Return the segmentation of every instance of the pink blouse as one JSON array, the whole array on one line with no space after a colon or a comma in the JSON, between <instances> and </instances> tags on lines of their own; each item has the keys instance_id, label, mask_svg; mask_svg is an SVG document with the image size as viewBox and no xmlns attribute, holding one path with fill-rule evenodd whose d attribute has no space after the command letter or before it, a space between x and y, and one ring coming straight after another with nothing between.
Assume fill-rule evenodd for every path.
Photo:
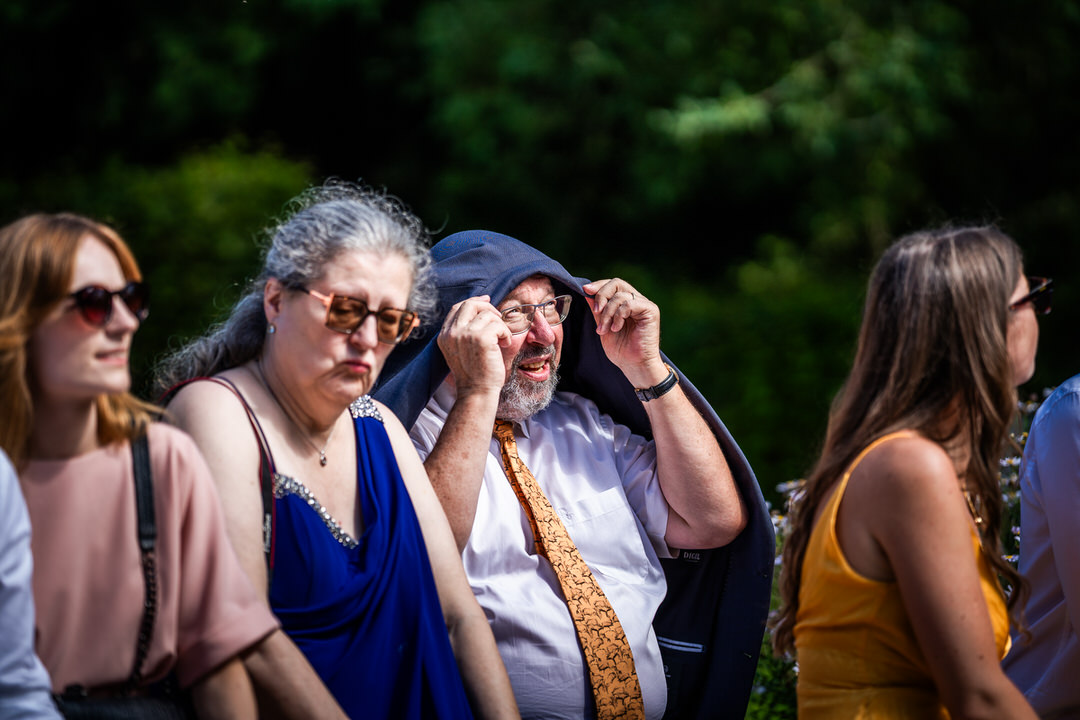
<instances>
[{"instance_id":1,"label":"pink blouse","mask_svg":"<svg viewBox=\"0 0 1080 720\"><path fill-rule=\"evenodd\" d=\"M145 594L142 567L136 536L134 486L130 445L120 442L68 460L31 460L19 475L31 517L37 650L58 692L73 683L91 687L125 682L131 674ZM190 438L175 428L155 422L149 433L158 535L157 544L158 608L153 636L143 670L144 682L154 682L175 669L180 685L186 687L270 633L278 625L266 604L259 598L242 569L228 539L217 493L209 469Z\"/></svg>"}]
</instances>

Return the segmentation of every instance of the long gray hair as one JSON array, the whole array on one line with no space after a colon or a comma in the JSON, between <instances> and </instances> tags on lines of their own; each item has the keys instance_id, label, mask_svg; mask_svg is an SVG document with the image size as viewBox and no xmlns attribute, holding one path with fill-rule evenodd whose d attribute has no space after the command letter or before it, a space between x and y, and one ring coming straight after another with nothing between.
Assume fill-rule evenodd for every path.
<instances>
[{"instance_id":1,"label":"long gray hair","mask_svg":"<svg viewBox=\"0 0 1080 720\"><path fill-rule=\"evenodd\" d=\"M240 365L258 356L265 342L267 322L263 308L264 286L273 277L289 288L307 285L321 277L326 267L345 251L371 252L380 255L397 254L407 261L412 270L412 285L407 308L429 318L434 305L434 293L430 282L431 264L427 245L429 236L421 221L396 198L365 186L335 180L307 190L288 203L286 218L265 232L270 237L261 270L225 320L163 359L155 370L155 392L161 393L183 381L202 376L210 376Z\"/></svg>"}]
</instances>

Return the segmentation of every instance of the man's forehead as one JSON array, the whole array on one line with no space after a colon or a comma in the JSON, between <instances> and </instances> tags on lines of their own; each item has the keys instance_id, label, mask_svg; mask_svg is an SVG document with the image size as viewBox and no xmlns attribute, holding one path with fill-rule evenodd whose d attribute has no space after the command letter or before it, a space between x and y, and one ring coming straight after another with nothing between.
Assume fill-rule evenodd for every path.
<instances>
[{"instance_id":1,"label":"man's forehead","mask_svg":"<svg viewBox=\"0 0 1080 720\"><path fill-rule=\"evenodd\" d=\"M537 274L528 278L514 288L499 304L500 308L523 304L542 302L554 297L554 290L551 278L545 275Z\"/></svg>"}]
</instances>

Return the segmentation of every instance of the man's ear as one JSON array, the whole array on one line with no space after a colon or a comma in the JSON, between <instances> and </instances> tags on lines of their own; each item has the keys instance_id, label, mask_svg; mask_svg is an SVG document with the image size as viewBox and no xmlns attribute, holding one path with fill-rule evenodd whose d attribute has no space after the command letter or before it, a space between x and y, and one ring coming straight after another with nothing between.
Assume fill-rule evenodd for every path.
<instances>
[{"instance_id":1,"label":"man's ear","mask_svg":"<svg viewBox=\"0 0 1080 720\"><path fill-rule=\"evenodd\" d=\"M268 323L273 324L281 312L281 305L284 298L285 288L277 278L271 277L266 282L264 286L263 303L264 312Z\"/></svg>"}]
</instances>

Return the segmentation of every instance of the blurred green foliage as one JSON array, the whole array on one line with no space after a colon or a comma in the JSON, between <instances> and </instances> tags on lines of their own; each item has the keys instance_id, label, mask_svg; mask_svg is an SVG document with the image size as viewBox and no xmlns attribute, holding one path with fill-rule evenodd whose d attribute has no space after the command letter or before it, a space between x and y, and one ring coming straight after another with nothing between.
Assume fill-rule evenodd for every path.
<instances>
[{"instance_id":1,"label":"blurred green foliage","mask_svg":"<svg viewBox=\"0 0 1080 720\"><path fill-rule=\"evenodd\" d=\"M861 282L849 276L833 276L818 262L781 238L767 237L761 240L754 258L739 265L717 269L718 281L713 287L684 281L673 283L662 275L629 265L614 265L615 273L634 280L637 288L659 304L662 313L663 347L684 368L694 368L691 380L707 396L726 423L738 417L739 427L733 429L743 450L758 469L760 480L775 479L765 490L771 497L776 484L795 477L800 468L812 464L832 393L839 389L853 353L862 296ZM762 476L762 468L792 467L788 476ZM771 428L771 433L746 432L744 428Z\"/></svg>"},{"instance_id":2,"label":"blurred green foliage","mask_svg":"<svg viewBox=\"0 0 1080 720\"><path fill-rule=\"evenodd\" d=\"M1077 324L1080 208L1080 97L1073 91L1080 79L1080 7L1066 0L1024 5L1008 0L918 0L886 4L864 0L699 3L508 0L297 0L275 3L235 0L208 4L7 0L0 5L0 137L0 221L38 210L74 210L109 221L131 242L154 288L153 313L136 342L137 388L144 388L151 360L220 316L256 269L259 232L292 196L329 176L365 180L403 197L438 235L476 227L502 231L537 245L583 277L622 275L658 301L663 313L664 348L714 404L753 464L767 498L779 504L776 485L806 473L821 441L828 405L849 367L868 269L884 246L899 234L950 220L997 222L1024 246L1030 273L1056 275L1055 313L1044 320L1039 369L1030 387L1052 386L1077 371L1069 327Z\"/></svg>"},{"instance_id":3,"label":"blurred green foliage","mask_svg":"<svg viewBox=\"0 0 1080 720\"><path fill-rule=\"evenodd\" d=\"M439 235L472 227L497 229L537 245L582 276L623 275L655 296L664 311L665 348L719 409L757 471L767 497L776 501L775 485L805 473L820 441L829 400L843 379L853 348L866 273L880 250L898 234L948 220L999 222L1024 245L1032 272L1057 275L1056 314L1046 317L1037 386L1053 384L1075 371L1068 335L1080 247L1069 239L1080 224L1076 80L1080 10L1063 0L1024 9L1007 0L919 0L898 4L820 0L765 4L743 0L702 5L600 0L565 4L527 0L324 0L268 4L237 0L200 7L109 0L98 3L7 1L0 10L0 82L7 112L0 114L0 133L9 140L0 161L0 214L6 220L36 209L73 209L114 222L134 246L155 288L153 316L137 343L140 388L151 359L218 316L256 268L258 231L304 186L333 175L386 187L409 203Z\"/></svg>"},{"instance_id":4,"label":"blurred green foliage","mask_svg":"<svg viewBox=\"0 0 1080 720\"><path fill-rule=\"evenodd\" d=\"M899 234L948 221L1001 223L1028 251L1030 269L1058 273L1059 310L1042 324L1048 331L1067 322L1077 245L1042 241L1047 236L1073 231L1080 220L1080 182L1069 152L1080 149L1066 123L1080 119L1080 104L1062 94L1077 72L1067 40L1080 29L1076 9L1062 1L1022 13L1011 3L921 1L899 4L829 1L769 4L737 1L708 5L594 2L584 4L459 0L423 3L417 15L434 127L450 163L436 175L433 190L450 230L478 224L522 237L592 278L619 273L649 289L665 311L665 347L716 406L755 466L767 497L776 500L775 485L807 471L822 437L829 401L844 377L853 351L865 279L876 256ZM1067 335L1045 332L1039 383L1071 374ZM1036 155L1044 171L1030 173Z\"/></svg>"},{"instance_id":5,"label":"blurred green foliage","mask_svg":"<svg viewBox=\"0 0 1080 720\"><path fill-rule=\"evenodd\" d=\"M518 0L326 0L271 4L235 1L199 7L111 0L91 5L8 0L0 13L0 81L7 112L0 114L0 133L10 140L0 162L0 210L6 219L37 209L73 208L115 222L135 246L155 286L155 311L139 342L144 354L154 356L219 313L255 268L255 235L288 197L330 175L363 180L399 194L439 233L484 226L518 236L556 257L578 274L600 277L618 272L650 289L665 310L665 347L719 409L757 469L765 491L807 470L820 439L827 405L847 369L867 270L891 237L949 219L998 221L1026 247L1033 272L1058 273L1058 310L1046 322L1038 385L1052 384L1074 370L1066 328L1080 253L1070 238L1080 223L1076 80L1080 10L1061 0L1025 10L1007 0L920 0L899 4L821 0L767 4L738 0L712 5Z\"/></svg>"}]
</instances>

